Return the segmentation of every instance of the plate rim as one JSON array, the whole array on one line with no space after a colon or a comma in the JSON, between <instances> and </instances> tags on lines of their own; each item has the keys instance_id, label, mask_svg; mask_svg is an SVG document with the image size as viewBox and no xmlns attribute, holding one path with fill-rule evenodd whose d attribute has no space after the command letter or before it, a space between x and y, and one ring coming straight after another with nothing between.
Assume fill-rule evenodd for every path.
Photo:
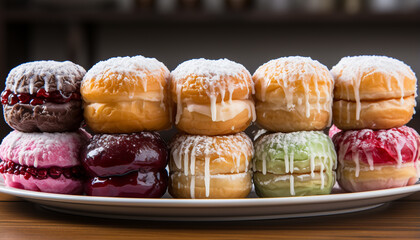
<instances>
[{"instance_id":1,"label":"plate rim","mask_svg":"<svg viewBox=\"0 0 420 240\"><path fill-rule=\"evenodd\" d=\"M351 201L400 195L414 193L420 191L420 184L396 188L352 193L342 193L323 195L286 197L264 198L223 199L184 199L162 198L133 198L111 197L88 196L82 195L70 195L51 193L38 192L29 190L18 189L4 186L3 184L0 184L0 192L18 197L38 200L71 203L98 205L121 205L130 206L157 207L187 207L189 208L200 207L256 207L260 206L263 207L275 205L286 205L291 204L296 205L321 203L340 202Z\"/></svg>"}]
</instances>

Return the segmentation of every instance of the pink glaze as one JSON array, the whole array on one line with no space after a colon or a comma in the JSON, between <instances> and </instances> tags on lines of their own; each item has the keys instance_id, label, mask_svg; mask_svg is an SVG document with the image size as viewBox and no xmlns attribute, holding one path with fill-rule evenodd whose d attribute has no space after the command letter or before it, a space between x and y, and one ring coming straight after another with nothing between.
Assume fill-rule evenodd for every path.
<instances>
[{"instance_id":1,"label":"pink glaze","mask_svg":"<svg viewBox=\"0 0 420 240\"><path fill-rule=\"evenodd\" d=\"M17 131L11 131L3 140L0 146L0 158L5 161L12 161L21 165L32 166L38 168L48 168L53 166L60 167L68 167L80 165L79 154L80 156L81 147L86 143L88 135L84 132L62 133L24 133Z\"/></svg>"},{"instance_id":2,"label":"pink glaze","mask_svg":"<svg viewBox=\"0 0 420 240\"><path fill-rule=\"evenodd\" d=\"M409 162L414 162L419 160L419 135L415 130L409 127L403 126L404 127L394 128L386 130L374 130L366 129L354 131L353 130L340 132L334 135L333 140L336 150L339 162L343 164L344 161L363 162L373 166L373 164L395 164L400 165Z\"/></svg>"},{"instance_id":3,"label":"pink glaze","mask_svg":"<svg viewBox=\"0 0 420 240\"><path fill-rule=\"evenodd\" d=\"M10 187L28 190L46 192L50 193L71 194L83 194L83 185L81 180L69 179L62 176L56 179L51 178L43 179L42 180L31 177L27 179L22 175L17 175L6 173L2 174L5 180L5 184Z\"/></svg>"},{"instance_id":4,"label":"pink glaze","mask_svg":"<svg viewBox=\"0 0 420 240\"><path fill-rule=\"evenodd\" d=\"M332 138L333 138L333 136L337 133L341 132L342 130L338 128L334 125L332 125L329 130L329 137Z\"/></svg>"}]
</instances>

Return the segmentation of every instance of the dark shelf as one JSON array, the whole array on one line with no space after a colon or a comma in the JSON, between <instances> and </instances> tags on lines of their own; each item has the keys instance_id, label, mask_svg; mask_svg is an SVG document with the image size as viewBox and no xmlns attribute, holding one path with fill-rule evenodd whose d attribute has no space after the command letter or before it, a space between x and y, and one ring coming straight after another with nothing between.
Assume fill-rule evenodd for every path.
<instances>
[{"instance_id":1,"label":"dark shelf","mask_svg":"<svg viewBox=\"0 0 420 240\"><path fill-rule=\"evenodd\" d=\"M95 23L124 23L128 22L133 23L211 23L263 23L272 24L295 23L348 24L358 24L362 23L381 24L416 24L420 23L420 13L409 13L375 14L371 13L354 15L342 13L281 13L277 14L273 13L256 12L236 12L220 14L214 14L203 12L180 12L168 14L161 14L148 11L134 11L130 12L118 11L63 11L57 10L53 11L41 10L8 10L2 13L4 21L8 23L36 23L77 21Z\"/></svg>"}]
</instances>

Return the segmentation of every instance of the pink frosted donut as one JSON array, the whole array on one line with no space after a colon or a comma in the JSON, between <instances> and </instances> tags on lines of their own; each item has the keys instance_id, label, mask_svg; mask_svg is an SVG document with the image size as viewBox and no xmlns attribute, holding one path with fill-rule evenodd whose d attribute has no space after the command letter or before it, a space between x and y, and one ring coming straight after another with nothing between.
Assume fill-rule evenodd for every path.
<instances>
[{"instance_id":1,"label":"pink frosted donut","mask_svg":"<svg viewBox=\"0 0 420 240\"><path fill-rule=\"evenodd\" d=\"M13 131L3 139L0 148L0 157L3 161L0 165L0 172L3 176L5 180L5 184L10 187L36 191L69 194L81 194L83 191L82 179L83 173L79 157L82 146L86 143L88 136L85 132L80 131L71 133L24 133L17 131Z\"/></svg>"},{"instance_id":2,"label":"pink frosted donut","mask_svg":"<svg viewBox=\"0 0 420 240\"><path fill-rule=\"evenodd\" d=\"M418 134L414 129L405 126L401 127L384 130L373 130L369 129L344 131L335 134L333 138L339 162L337 173L337 178L338 182L343 189L350 192L374 190L412 185L419 179L419 147L420 143Z\"/></svg>"}]
</instances>

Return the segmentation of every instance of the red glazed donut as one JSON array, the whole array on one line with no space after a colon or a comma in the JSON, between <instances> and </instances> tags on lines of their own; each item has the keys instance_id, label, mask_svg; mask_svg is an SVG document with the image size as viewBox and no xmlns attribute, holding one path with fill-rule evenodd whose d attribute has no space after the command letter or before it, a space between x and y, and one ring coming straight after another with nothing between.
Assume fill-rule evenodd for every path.
<instances>
[{"instance_id":1,"label":"red glazed donut","mask_svg":"<svg viewBox=\"0 0 420 240\"><path fill-rule=\"evenodd\" d=\"M419 179L419 135L414 129L404 126L385 130L374 130L366 129L355 131L345 131L334 134L333 140L337 153L339 164L337 173L338 175L337 181L343 189L350 192L384 189L412 185Z\"/></svg>"}]
</instances>

